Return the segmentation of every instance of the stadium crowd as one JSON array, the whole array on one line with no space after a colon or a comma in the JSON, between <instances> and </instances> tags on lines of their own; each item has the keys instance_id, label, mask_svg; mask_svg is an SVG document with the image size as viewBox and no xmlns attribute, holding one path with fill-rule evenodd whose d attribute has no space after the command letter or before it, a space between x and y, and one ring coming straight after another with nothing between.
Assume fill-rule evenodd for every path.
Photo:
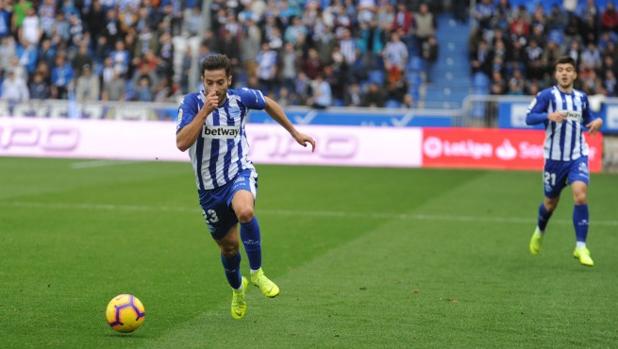
<instances>
[{"instance_id":1,"label":"stadium crowd","mask_svg":"<svg viewBox=\"0 0 618 349\"><path fill-rule=\"evenodd\" d=\"M1 98L14 102L35 99L73 99L79 101L177 101L178 97L199 88L199 60L213 52L225 53L232 59L234 82L239 85L262 89L285 105L308 105L318 108L333 106L414 106L414 91L419 87L410 85L409 63L413 57L428 62L436 61L438 53L433 9L419 1L361 0L306 1L302 0L214 0L210 2L209 13L202 13L202 2L197 0L0 0L0 60Z\"/></svg>"},{"instance_id":2,"label":"stadium crowd","mask_svg":"<svg viewBox=\"0 0 618 349\"><path fill-rule=\"evenodd\" d=\"M554 4L548 13L540 2L532 9L523 4L512 6L509 0L480 0L472 13L477 25L471 33L470 46L471 72L476 85L486 85L491 94L534 95L543 87L553 84L553 63L559 56L568 55L576 61L578 66L578 79L576 87L591 95L599 94L609 96L618 96L616 81L618 74L618 13L610 0L600 9L594 0L588 0L584 3L572 0L564 0L561 5Z\"/></svg>"}]
</instances>

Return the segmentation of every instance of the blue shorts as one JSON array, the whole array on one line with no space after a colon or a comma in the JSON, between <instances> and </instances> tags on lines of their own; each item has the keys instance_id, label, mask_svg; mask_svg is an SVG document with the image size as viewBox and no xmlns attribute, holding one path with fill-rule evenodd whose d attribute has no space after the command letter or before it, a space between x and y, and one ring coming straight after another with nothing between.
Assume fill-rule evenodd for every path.
<instances>
[{"instance_id":1,"label":"blue shorts","mask_svg":"<svg viewBox=\"0 0 618 349\"><path fill-rule=\"evenodd\" d=\"M569 185L576 181L580 181L589 184L589 179L588 156L584 156L572 161L559 161L546 159L545 162L543 175L544 189L545 196L549 198L555 198L559 196L563 188L567 185Z\"/></svg>"},{"instance_id":2,"label":"blue shorts","mask_svg":"<svg viewBox=\"0 0 618 349\"><path fill-rule=\"evenodd\" d=\"M200 205L203 210L203 215L213 239L218 240L222 239L234 225L239 223L231 204L235 193L241 190L245 190L251 192L255 200L257 193L257 172L250 170L244 170L237 175L233 180L221 187L210 190L198 190Z\"/></svg>"}]
</instances>

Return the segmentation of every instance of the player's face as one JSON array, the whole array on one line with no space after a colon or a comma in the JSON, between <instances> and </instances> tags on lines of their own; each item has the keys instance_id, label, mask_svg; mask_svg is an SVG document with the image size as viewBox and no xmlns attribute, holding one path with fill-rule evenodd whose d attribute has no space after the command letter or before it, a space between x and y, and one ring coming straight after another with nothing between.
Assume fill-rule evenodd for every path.
<instances>
[{"instance_id":1,"label":"player's face","mask_svg":"<svg viewBox=\"0 0 618 349\"><path fill-rule=\"evenodd\" d=\"M226 75L225 69L219 69L215 70L205 70L203 76L203 82L206 96L210 91L214 90L218 98L220 103L224 101L226 97L227 90L231 84L231 76Z\"/></svg>"},{"instance_id":2,"label":"player's face","mask_svg":"<svg viewBox=\"0 0 618 349\"><path fill-rule=\"evenodd\" d=\"M572 87L573 83L577 76L574 66L568 63L564 64L557 64L555 72L555 77L560 87L567 89Z\"/></svg>"}]
</instances>

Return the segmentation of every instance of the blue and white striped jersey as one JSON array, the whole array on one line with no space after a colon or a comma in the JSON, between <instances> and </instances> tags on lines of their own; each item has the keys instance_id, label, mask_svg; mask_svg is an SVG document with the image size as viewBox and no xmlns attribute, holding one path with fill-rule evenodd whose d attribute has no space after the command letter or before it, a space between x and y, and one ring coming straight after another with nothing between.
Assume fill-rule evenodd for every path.
<instances>
[{"instance_id":1,"label":"blue and white striped jersey","mask_svg":"<svg viewBox=\"0 0 618 349\"><path fill-rule=\"evenodd\" d=\"M555 86L542 90L531 103L528 109L527 119L530 120L533 115L545 114L544 121L546 132L544 147L544 158L552 160L567 161L575 160L582 156L588 156L588 146L582 133L585 129L585 125L589 123L593 119L590 112L588 98L586 94L580 91L573 89L571 94L563 93L557 86ZM565 111L567 115L566 119L560 123L548 120L546 115L556 111Z\"/></svg>"},{"instance_id":2,"label":"blue and white striped jersey","mask_svg":"<svg viewBox=\"0 0 618 349\"><path fill-rule=\"evenodd\" d=\"M249 146L244 127L246 122L249 109L264 109L266 104L262 91L244 88L242 89L228 89L225 103L213 111L206 119L201 134L189 150L189 154L196 178L197 187L201 190L208 190L220 187L233 180L240 171L248 169L255 171L253 164L248 158ZM191 122L205 103L205 95L203 90L198 93L192 93L185 96L182 101L178 110L176 133Z\"/></svg>"}]
</instances>

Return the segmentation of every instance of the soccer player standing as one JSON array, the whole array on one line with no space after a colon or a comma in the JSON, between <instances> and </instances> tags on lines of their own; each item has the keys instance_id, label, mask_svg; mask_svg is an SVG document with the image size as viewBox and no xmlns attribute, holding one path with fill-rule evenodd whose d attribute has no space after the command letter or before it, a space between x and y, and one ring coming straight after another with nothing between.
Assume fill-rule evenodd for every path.
<instances>
[{"instance_id":1,"label":"soccer player standing","mask_svg":"<svg viewBox=\"0 0 618 349\"><path fill-rule=\"evenodd\" d=\"M577 77L575 61L569 57L561 57L554 65L557 84L540 92L530 105L526 119L527 125L544 124L546 131L544 150L545 163L543 175L545 199L538 209L538 222L529 244L530 251L534 256L540 252L546 226L559 201L561 191L567 185L571 186L574 200L573 221L576 238L576 246L572 255L583 265L593 267L594 263L586 246L589 221L589 214L587 200L587 193L589 181L588 147L582 132L587 128L590 135L594 134L602 127L602 119L591 116L588 98L586 94L573 88L573 83Z\"/></svg>"},{"instance_id":2,"label":"soccer player standing","mask_svg":"<svg viewBox=\"0 0 618 349\"><path fill-rule=\"evenodd\" d=\"M251 281L267 298L279 295L279 287L266 277L261 267L261 250L260 227L254 213L254 204L257 192L257 172L248 157L249 146L244 128L249 109L263 109L275 120L285 128L300 145L315 148L314 138L297 131L286 116L280 105L269 97L265 97L259 90L230 88L232 82L230 60L224 55L217 54L206 57L201 66L203 89L199 92L186 95L178 110L176 140L178 149L184 151L188 149L197 184L199 200L206 223L221 252L221 259L228 282L233 289L231 312L233 318L241 319L247 311L245 296L248 281L240 273L239 232L238 223L240 223L240 236L249 260L251 272Z\"/></svg>"}]
</instances>

